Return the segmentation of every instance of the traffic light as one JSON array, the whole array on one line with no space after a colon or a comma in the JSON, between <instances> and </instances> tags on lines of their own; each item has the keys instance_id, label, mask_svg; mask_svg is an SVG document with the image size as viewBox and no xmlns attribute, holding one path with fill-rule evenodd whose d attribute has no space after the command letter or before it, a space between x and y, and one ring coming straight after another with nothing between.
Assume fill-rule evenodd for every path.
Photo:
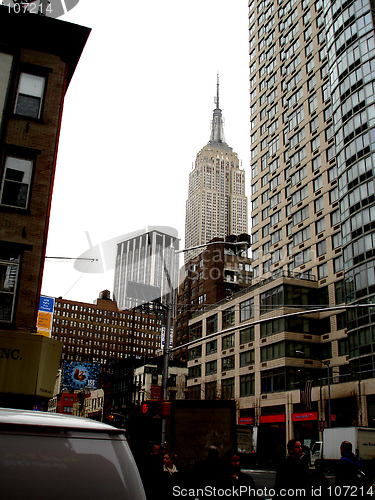
<instances>
[{"instance_id":1,"label":"traffic light","mask_svg":"<svg viewBox=\"0 0 375 500\"><path fill-rule=\"evenodd\" d=\"M146 413L147 415L149 411L149 407L147 403L143 403L141 409L142 414L146 415Z\"/></svg>"},{"instance_id":2,"label":"traffic light","mask_svg":"<svg viewBox=\"0 0 375 500\"><path fill-rule=\"evenodd\" d=\"M160 417L160 401L158 400L147 400L141 404L141 414L144 416L151 417L155 418Z\"/></svg>"},{"instance_id":3,"label":"traffic light","mask_svg":"<svg viewBox=\"0 0 375 500\"><path fill-rule=\"evenodd\" d=\"M155 418L159 418L163 416L170 416L170 402L162 400L147 400L142 403L140 408L142 416L146 416Z\"/></svg>"}]
</instances>

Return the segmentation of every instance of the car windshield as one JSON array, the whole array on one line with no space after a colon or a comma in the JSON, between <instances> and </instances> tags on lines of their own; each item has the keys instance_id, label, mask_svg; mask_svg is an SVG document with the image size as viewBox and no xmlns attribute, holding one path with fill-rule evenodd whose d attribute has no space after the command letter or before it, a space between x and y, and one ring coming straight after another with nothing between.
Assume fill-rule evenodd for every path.
<instances>
[{"instance_id":1,"label":"car windshield","mask_svg":"<svg viewBox=\"0 0 375 500\"><path fill-rule=\"evenodd\" d=\"M143 491L137 470L131 457L127 444L122 436L112 437L105 433L84 435L69 431L54 435L43 433L0 433L0 498L6 498L10 496L13 500L29 498L52 498L57 500L78 497L102 500L110 494L112 499L133 500L143 500Z\"/></svg>"}]
</instances>

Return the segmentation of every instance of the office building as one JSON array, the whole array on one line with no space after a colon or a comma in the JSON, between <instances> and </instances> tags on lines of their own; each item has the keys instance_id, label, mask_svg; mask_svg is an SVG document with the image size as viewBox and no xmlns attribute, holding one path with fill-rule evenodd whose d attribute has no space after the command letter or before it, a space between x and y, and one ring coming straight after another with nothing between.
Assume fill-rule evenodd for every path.
<instances>
[{"instance_id":1,"label":"office building","mask_svg":"<svg viewBox=\"0 0 375 500\"><path fill-rule=\"evenodd\" d=\"M217 84L216 107L213 112L210 141L197 153L194 167L189 176L188 198L186 204L185 237L185 248L189 248L204 244L217 237L224 238L229 235L247 233L248 214L247 209L247 199L245 195L245 171L240 168L238 156L225 141L222 111L219 106L219 81ZM185 253L185 262L199 254L201 250L197 249Z\"/></svg>"},{"instance_id":2,"label":"office building","mask_svg":"<svg viewBox=\"0 0 375 500\"><path fill-rule=\"evenodd\" d=\"M51 396L61 352L61 344L39 335L35 335L40 296L58 144L65 96L89 34L90 29L40 15L15 13L9 6L1 5L0 10L0 325L1 348L7 353L14 353L1 358L0 397L2 406L13 406L29 408Z\"/></svg>"},{"instance_id":3,"label":"office building","mask_svg":"<svg viewBox=\"0 0 375 500\"><path fill-rule=\"evenodd\" d=\"M331 318L331 332L328 339L320 339L332 345L332 363L334 373L344 376L355 372L359 378L373 377L374 373L372 310L362 305L374 302L375 283L373 246L374 230L371 213L375 211L373 181L374 144L372 128L374 124L373 110L374 48L374 28L370 3L308 1L296 2L290 1L279 4L275 2L251 2L249 7L251 108L252 226L254 277L266 278L276 272L308 273L316 279L330 306L344 304L360 306L337 314Z\"/></svg>"},{"instance_id":4,"label":"office building","mask_svg":"<svg viewBox=\"0 0 375 500\"><path fill-rule=\"evenodd\" d=\"M115 267L114 288L114 297L120 309L128 309L158 300L165 302L165 297L177 286L178 272L178 257L179 241L177 231L173 228L161 226L151 226L146 229L130 233L127 238L118 243Z\"/></svg>"},{"instance_id":5,"label":"office building","mask_svg":"<svg viewBox=\"0 0 375 500\"><path fill-rule=\"evenodd\" d=\"M227 303L190 320L189 330L202 326L202 338L189 348L189 389L191 397L230 397L239 401L238 423L258 427L262 445L271 446L277 451L285 449L286 440L292 437L317 440L325 426L360 425L375 425L374 341L373 310L375 287L372 215L375 211L373 168L374 156L374 94L373 90L375 46L373 17L370 2L272 1L249 2L250 81L251 103L251 198L253 282L246 294L240 293ZM233 307L231 324L227 322Z\"/></svg>"}]
</instances>

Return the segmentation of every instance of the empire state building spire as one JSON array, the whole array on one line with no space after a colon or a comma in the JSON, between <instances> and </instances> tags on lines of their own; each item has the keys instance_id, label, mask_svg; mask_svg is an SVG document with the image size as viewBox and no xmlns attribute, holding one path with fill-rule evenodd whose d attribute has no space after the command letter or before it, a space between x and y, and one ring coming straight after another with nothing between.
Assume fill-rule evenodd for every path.
<instances>
[{"instance_id":1,"label":"empire state building spire","mask_svg":"<svg viewBox=\"0 0 375 500\"><path fill-rule=\"evenodd\" d=\"M185 235L185 247L188 248L206 244L214 238L224 238L229 235L239 235L247 232L247 198L245 194L245 171L240 167L237 153L225 143L222 112L219 106L219 81L217 77L217 88L210 140L197 154L194 166L189 175L189 181L188 198L186 202ZM201 250L197 249L185 253L185 262L199 254Z\"/></svg>"},{"instance_id":2,"label":"empire state building spire","mask_svg":"<svg viewBox=\"0 0 375 500\"><path fill-rule=\"evenodd\" d=\"M210 139L209 144L214 145L219 144L226 145L224 134L223 120L222 111L219 107L219 75L217 75L217 91L215 101L216 107L213 112L213 117L211 129L211 135Z\"/></svg>"}]
</instances>

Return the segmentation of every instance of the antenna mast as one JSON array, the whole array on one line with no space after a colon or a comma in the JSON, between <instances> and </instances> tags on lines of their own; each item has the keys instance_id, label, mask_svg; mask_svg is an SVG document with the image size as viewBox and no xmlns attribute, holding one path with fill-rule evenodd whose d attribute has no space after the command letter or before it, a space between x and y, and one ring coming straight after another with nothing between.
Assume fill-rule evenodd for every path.
<instances>
[{"instance_id":1,"label":"antenna mast","mask_svg":"<svg viewBox=\"0 0 375 500\"><path fill-rule=\"evenodd\" d=\"M216 103L216 108L219 109L219 73L217 73L217 94L215 98L214 99L215 105Z\"/></svg>"}]
</instances>

